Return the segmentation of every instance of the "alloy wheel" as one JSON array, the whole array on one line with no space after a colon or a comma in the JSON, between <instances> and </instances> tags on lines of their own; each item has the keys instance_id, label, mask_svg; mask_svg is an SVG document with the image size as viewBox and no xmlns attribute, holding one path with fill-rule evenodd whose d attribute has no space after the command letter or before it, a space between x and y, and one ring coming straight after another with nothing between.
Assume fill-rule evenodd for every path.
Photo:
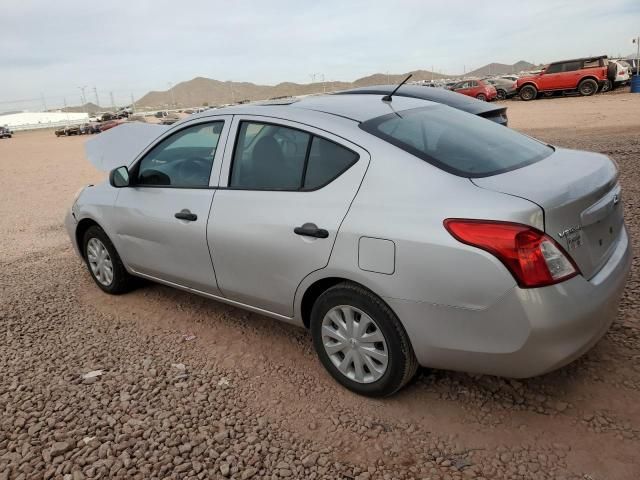
<instances>
[{"instance_id":1,"label":"alloy wheel","mask_svg":"<svg viewBox=\"0 0 640 480\"><path fill-rule=\"evenodd\" d=\"M105 286L109 286L113 280L113 264L108 251L103 243L98 238L92 237L87 243L87 259L92 272L98 282Z\"/></svg>"},{"instance_id":2,"label":"alloy wheel","mask_svg":"<svg viewBox=\"0 0 640 480\"><path fill-rule=\"evenodd\" d=\"M380 328L372 318L360 309L347 305L339 305L328 311L322 321L322 343L329 358L338 370L346 377L358 383L371 383L381 378L387 370L388 362L388 350L386 340Z\"/></svg>"}]
</instances>

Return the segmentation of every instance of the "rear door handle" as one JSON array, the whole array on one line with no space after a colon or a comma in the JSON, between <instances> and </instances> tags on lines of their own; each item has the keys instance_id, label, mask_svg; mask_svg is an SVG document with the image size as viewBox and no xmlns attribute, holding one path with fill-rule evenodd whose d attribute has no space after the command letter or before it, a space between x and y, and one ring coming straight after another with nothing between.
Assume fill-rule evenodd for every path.
<instances>
[{"instance_id":1,"label":"rear door handle","mask_svg":"<svg viewBox=\"0 0 640 480\"><path fill-rule=\"evenodd\" d=\"M313 223L306 223L301 226L294 228L294 233L298 235L311 237L318 238L326 238L330 235L327 230L319 228Z\"/></svg>"},{"instance_id":2,"label":"rear door handle","mask_svg":"<svg viewBox=\"0 0 640 480\"><path fill-rule=\"evenodd\" d=\"M174 217L181 220L192 221L196 221L197 219L197 215L193 213L192 213L187 209L183 209L182 211L175 213Z\"/></svg>"}]
</instances>

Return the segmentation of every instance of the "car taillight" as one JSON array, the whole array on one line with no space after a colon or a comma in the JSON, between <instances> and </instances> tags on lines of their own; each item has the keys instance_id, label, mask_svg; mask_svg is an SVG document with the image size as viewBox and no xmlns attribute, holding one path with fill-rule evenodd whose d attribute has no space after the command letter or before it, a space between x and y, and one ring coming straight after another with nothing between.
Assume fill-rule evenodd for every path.
<instances>
[{"instance_id":1,"label":"car taillight","mask_svg":"<svg viewBox=\"0 0 640 480\"><path fill-rule=\"evenodd\" d=\"M460 219L447 219L443 222L445 227L452 236L461 242L481 249L490 253L500 260L511 273L521 288L535 288L555 284L571 278L579 273L578 268L559 245L550 237L544 233L530 226L508 222L484 220Z\"/></svg>"}]
</instances>

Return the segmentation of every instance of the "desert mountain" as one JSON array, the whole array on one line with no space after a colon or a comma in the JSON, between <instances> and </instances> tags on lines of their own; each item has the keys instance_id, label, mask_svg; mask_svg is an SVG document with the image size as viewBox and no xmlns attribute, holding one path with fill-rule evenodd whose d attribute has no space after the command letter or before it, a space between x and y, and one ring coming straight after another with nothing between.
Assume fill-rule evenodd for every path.
<instances>
[{"instance_id":1,"label":"desert mountain","mask_svg":"<svg viewBox=\"0 0 640 480\"><path fill-rule=\"evenodd\" d=\"M538 68L534 65L525 61L520 61L510 65L511 64L491 63L467 73L466 76L476 76L480 77L490 75L504 75Z\"/></svg>"},{"instance_id":2,"label":"desert mountain","mask_svg":"<svg viewBox=\"0 0 640 480\"><path fill-rule=\"evenodd\" d=\"M62 112L76 113L95 113L106 109L103 107L101 107L93 103L89 102L80 106L72 106L61 109Z\"/></svg>"},{"instance_id":3,"label":"desert mountain","mask_svg":"<svg viewBox=\"0 0 640 480\"><path fill-rule=\"evenodd\" d=\"M243 82L220 81L203 77L197 77L191 80L179 83L167 91L151 91L135 102L137 108L150 107L163 107L174 105L182 107L186 106L215 105L234 103L245 100L259 100L272 98L328 92L369 85L392 83L399 83L411 72L413 76L411 81L439 79L448 76L423 70L418 70L402 74L384 74L380 73L361 78L353 82L330 81L305 84L286 82L272 86Z\"/></svg>"}]
</instances>

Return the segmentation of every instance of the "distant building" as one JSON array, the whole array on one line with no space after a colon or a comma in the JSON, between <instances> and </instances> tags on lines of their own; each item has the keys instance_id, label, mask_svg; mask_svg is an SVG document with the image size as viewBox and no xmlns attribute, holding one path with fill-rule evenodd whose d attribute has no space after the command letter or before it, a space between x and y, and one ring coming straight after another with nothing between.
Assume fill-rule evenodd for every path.
<instances>
[{"instance_id":1,"label":"distant building","mask_svg":"<svg viewBox=\"0 0 640 480\"><path fill-rule=\"evenodd\" d=\"M88 121L88 113L48 112L19 112L21 113L0 114L0 125L6 125L10 127L21 129L22 128L47 128L69 123L79 123Z\"/></svg>"}]
</instances>

